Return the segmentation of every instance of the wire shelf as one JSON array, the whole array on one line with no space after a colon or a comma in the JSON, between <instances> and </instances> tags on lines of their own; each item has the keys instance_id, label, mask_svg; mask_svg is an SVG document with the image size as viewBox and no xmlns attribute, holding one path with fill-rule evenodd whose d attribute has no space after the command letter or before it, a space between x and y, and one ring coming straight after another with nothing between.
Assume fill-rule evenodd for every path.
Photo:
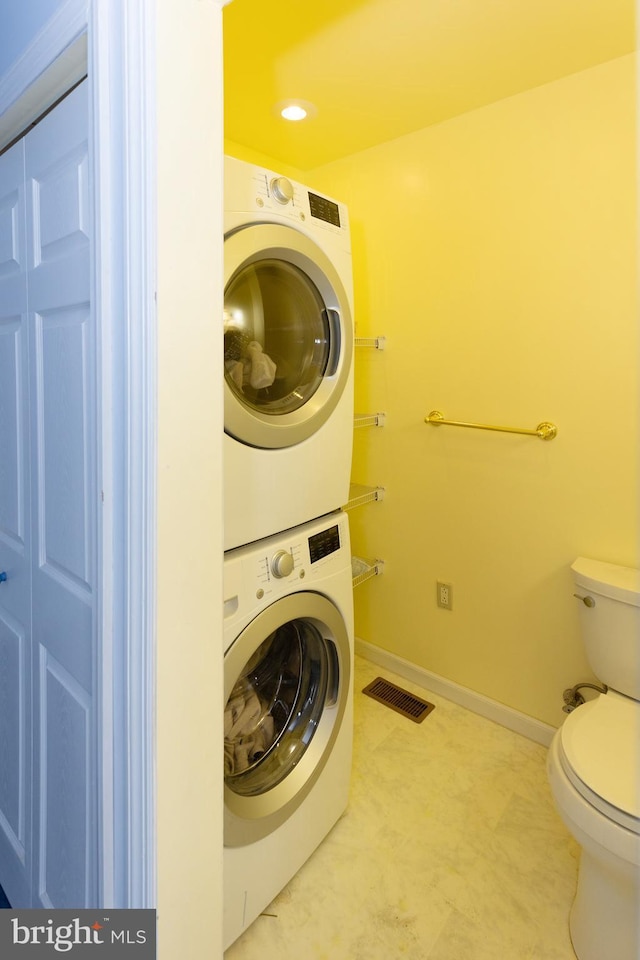
<instances>
[{"instance_id":1,"label":"wire shelf","mask_svg":"<svg viewBox=\"0 0 640 960\"><path fill-rule=\"evenodd\" d=\"M366 559L354 556L352 559L352 580L353 588L376 576L382 575L384 568L384 561L377 559Z\"/></svg>"},{"instance_id":2,"label":"wire shelf","mask_svg":"<svg viewBox=\"0 0 640 960\"><path fill-rule=\"evenodd\" d=\"M350 486L348 502L344 505L344 509L348 510L368 503L382 500L384 498L385 488L380 486L374 487L354 483Z\"/></svg>"},{"instance_id":3,"label":"wire shelf","mask_svg":"<svg viewBox=\"0 0 640 960\"><path fill-rule=\"evenodd\" d=\"M385 423L386 414L382 412L370 414L355 414L354 421L354 427L358 428L371 426L376 427L383 427Z\"/></svg>"},{"instance_id":4,"label":"wire shelf","mask_svg":"<svg viewBox=\"0 0 640 960\"><path fill-rule=\"evenodd\" d=\"M363 337L357 337L353 340L356 347L361 347L372 348L381 351L385 349L387 341L385 336L369 338Z\"/></svg>"}]
</instances>

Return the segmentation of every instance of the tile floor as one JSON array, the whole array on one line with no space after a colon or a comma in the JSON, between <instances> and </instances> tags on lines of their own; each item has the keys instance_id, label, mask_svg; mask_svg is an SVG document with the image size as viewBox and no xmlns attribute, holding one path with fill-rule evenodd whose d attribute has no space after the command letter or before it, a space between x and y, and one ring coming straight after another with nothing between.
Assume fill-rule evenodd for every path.
<instances>
[{"instance_id":1,"label":"tile floor","mask_svg":"<svg viewBox=\"0 0 640 960\"><path fill-rule=\"evenodd\" d=\"M225 953L225 960L410 960L575 960L568 933L567 917L575 890L578 848L555 812L545 776L545 748L356 657L354 765L349 809L320 847L266 911ZM379 674L436 704L436 709L419 726L360 693L363 687Z\"/></svg>"}]
</instances>

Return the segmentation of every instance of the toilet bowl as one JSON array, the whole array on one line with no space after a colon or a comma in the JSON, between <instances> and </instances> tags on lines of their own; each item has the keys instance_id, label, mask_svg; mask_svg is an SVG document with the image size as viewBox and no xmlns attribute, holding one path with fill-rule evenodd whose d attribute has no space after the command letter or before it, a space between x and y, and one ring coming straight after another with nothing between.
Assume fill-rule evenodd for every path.
<instances>
[{"instance_id":1,"label":"toilet bowl","mask_svg":"<svg viewBox=\"0 0 640 960\"><path fill-rule=\"evenodd\" d=\"M569 921L571 938L578 960L638 960L640 952L640 692L640 571L580 558L571 566L580 604L583 637L590 665L609 690L575 709L557 731L550 746L547 764L550 786L561 817L581 848L577 890Z\"/></svg>"}]
</instances>

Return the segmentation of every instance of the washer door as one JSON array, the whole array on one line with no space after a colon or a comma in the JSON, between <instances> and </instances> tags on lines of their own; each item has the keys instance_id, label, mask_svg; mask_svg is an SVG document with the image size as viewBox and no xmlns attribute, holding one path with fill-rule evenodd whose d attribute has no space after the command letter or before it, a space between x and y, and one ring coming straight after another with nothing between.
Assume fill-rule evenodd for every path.
<instances>
[{"instance_id":1,"label":"washer door","mask_svg":"<svg viewBox=\"0 0 640 960\"><path fill-rule=\"evenodd\" d=\"M234 231L225 238L224 357L225 376L225 432L247 445L267 449L290 447L312 436L332 414L347 384L353 347L353 327L347 294L337 272L322 250L307 237L286 225L256 224Z\"/></svg>"},{"instance_id":2,"label":"washer door","mask_svg":"<svg viewBox=\"0 0 640 960\"><path fill-rule=\"evenodd\" d=\"M225 656L224 775L225 815L225 846L240 846L252 843L277 829L301 804L322 771L340 729L350 687L350 654L347 630L341 614L329 600L317 593L301 592L276 601L245 628Z\"/></svg>"}]
</instances>

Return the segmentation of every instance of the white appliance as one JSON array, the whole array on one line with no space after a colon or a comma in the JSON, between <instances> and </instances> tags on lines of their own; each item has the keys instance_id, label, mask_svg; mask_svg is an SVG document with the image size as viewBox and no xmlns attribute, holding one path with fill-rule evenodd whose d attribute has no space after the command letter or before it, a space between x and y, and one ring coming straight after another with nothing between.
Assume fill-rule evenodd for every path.
<instances>
[{"instance_id":1,"label":"white appliance","mask_svg":"<svg viewBox=\"0 0 640 960\"><path fill-rule=\"evenodd\" d=\"M352 748L353 613L350 546L347 515L339 511L288 531L227 553L224 562L224 681L225 685L224 864L224 949L229 946L285 886L331 829L347 806Z\"/></svg>"},{"instance_id":2,"label":"white appliance","mask_svg":"<svg viewBox=\"0 0 640 960\"><path fill-rule=\"evenodd\" d=\"M349 222L346 206L268 170L228 157L225 161L224 443L225 519L224 547L225 551L300 524L343 506L348 501L353 426L353 290Z\"/></svg>"}]
</instances>

